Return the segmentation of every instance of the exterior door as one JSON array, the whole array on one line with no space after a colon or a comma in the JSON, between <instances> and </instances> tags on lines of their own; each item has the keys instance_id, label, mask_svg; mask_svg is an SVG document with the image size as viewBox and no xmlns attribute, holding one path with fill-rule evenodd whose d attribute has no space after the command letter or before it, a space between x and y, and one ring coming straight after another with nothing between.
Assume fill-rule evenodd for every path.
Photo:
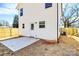
<instances>
[{"instance_id":1,"label":"exterior door","mask_svg":"<svg viewBox=\"0 0 79 59\"><path fill-rule=\"evenodd\" d=\"M37 34L38 30L37 32L38 28L37 22L34 23L31 23L31 36L35 38L37 38Z\"/></svg>"}]
</instances>

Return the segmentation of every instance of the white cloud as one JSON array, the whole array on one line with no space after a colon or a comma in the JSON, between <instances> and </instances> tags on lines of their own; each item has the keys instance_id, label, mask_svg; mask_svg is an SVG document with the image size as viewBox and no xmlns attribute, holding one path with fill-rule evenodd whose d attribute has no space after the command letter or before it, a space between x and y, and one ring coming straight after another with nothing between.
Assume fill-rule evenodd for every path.
<instances>
[{"instance_id":1,"label":"white cloud","mask_svg":"<svg viewBox=\"0 0 79 59\"><path fill-rule=\"evenodd\" d=\"M10 9L4 8L0 8L0 14L3 14L12 15L10 14L14 15L12 14L18 14L18 11L15 9Z\"/></svg>"},{"instance_id":2,"label":"white cloud","mask_svg":"<svg viewBox=\"0 0 79 59\"><path fill-rule=\"evenodd\" d=\"M8 8L13 9L11 8L16 8L17 4L15 3L5 3L5 7Z\"/></svg>"}]
</instances>

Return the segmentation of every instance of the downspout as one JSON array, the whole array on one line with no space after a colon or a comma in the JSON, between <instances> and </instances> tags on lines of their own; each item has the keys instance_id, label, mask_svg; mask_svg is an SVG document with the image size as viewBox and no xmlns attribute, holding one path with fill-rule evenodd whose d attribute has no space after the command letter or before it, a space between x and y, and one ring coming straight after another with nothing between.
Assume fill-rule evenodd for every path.
<instances>
[{"instance_id":1,"label":"downspout","mask_svg":"<svg viewBox=\"0 0 79 59\"><path fill-rule=\"evenodd\" d=\"M59 30L58 27L58 18L59 20L58 13L58 2L57 4L57 43L59 43L58 34L59 34L58 31Z\"/></svg>"},{"instance_id":2,"label":"downspout","mask_svg":"<svg viewBox=\"0 0 79 59\"><path fill-rule=\"evenodd\" d=\"M58 7L61 7L60 10L61 8L60 13L61 11L60 19L62 14L62 4L61 2L60 6L58 6L58 2L57 5L57 43L59 43L59 36L58 38L59 32L58 33L59 27L58 29L59 25L58 27L59 23L59 9ZM61 22L61 18L60 20Z\"/></svg>"}]
</instances>

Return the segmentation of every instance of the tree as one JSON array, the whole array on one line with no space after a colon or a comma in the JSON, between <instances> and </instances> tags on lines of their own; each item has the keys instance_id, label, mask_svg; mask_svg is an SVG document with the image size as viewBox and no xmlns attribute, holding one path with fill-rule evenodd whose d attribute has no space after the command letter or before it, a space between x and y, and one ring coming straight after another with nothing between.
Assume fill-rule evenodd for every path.
<instances>
[{"instance_id":1,"label":"tree","mask_svg":"<svg viewBox=\"0 0 79 59\"><path fill-rule=\"evenodd\" d=\"M79 21L79 4L78 3L74 4L70 4L66 3L68 4L61 4L62 8L62 18L61 19L63 23L64 27L64 28L69 27L71 27L73 23L74 23L78 21Z\"/></svg>"},{"instance_id":2,"label":"tree","mask_svg":"<svg viewBox=\"0 0 79 59\"><path fill-rule=\"evenodd\" d=\"M18 28L18 22L19 18L18 15L15 15L13 23L13 28Z\"/></svg>"},{"instance_id":3,"label":"tree","mask_svg":"<svg viewBox=\"0 0 79 59\"><path fill-rule=\"evenodd\" d=\"M9 28L9 22L5 20L1 20L0 22L0 26L8 26Z\"/></svg>"},{"instance_id":4,"label":"tree","mask_svg":"<svg viewBox=\"0 0 79 59\"><path fill-rule=\"evenodd\" d=\"M2 26L2 23L0 23L0 26Z\"/></svg>"},{"instance_id":5,"label":"tree","mask_svg":"<svg viewBox=\"0 0 79 59\"><path fill-rule=\"evenodd\" d=\"M0 20L0 26L3 26L2 20Z\"/></svg>"},{"instance_id":6,"label":"tree","mask_svg":"<svg viewBox=\"0 0 79 59\"><path fill-rule=\"evenodd\" d=\"M5 26L11 27L10 26L8 21L5 21Z\"/></svg>"}]
</instances>

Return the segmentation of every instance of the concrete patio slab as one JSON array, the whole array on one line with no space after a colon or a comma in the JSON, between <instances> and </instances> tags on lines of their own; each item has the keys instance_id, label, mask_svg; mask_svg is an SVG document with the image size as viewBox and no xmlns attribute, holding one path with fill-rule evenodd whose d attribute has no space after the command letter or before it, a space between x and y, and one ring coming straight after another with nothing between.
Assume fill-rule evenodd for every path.
<instances>
[{"instance_id":1,"label":"concrete patio slab","mask_svg":"<svg viewBox=\"0 0 79 59\"><path fill-rule=\"evenodd\" d=\"M39 40L39 39L32 38L24 37L19 37L21 38L16 38L4 41L1 41L0 43L1 43L7 47L14 52L23 48L34 43L35 42Z\"/></svg>"}]
</instances>

